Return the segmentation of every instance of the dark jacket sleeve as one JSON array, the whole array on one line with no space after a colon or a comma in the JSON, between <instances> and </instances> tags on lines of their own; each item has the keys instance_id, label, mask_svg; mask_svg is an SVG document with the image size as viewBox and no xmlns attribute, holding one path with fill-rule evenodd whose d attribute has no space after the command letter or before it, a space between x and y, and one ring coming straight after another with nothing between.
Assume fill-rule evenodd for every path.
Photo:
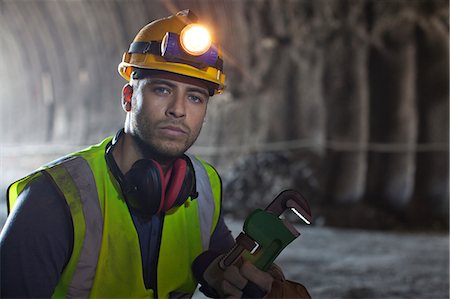
<instances>
[{"instance_id":1,"label":"dark jacket sleeve","mask_svg":"<svg viewBox=\"0 0 450 299\"><path fill-rule=\"evenodd\" d=\"M212 235L210 241L209 250L213 251L220 254L226 253L233 246L235 242L233 237L230 231L225 223L222 213L219 217L218 222Z\"/></svg>"},{"instance_id":2,"label":"dark jacket sleeve","mask_svg":"<svg viewBox=\"0 0 450 299\"><path fill-rule=\"evenodd\" d=\"M35 297L33 298L43 297L47 298L51 297L60 278L61 274L71 255L73 244L73 226L68 206L65 200L48 178L41 175L31 181L19 196L11 213L8 217L0 236L1 298Z\"/></svg>"}]
</instances>

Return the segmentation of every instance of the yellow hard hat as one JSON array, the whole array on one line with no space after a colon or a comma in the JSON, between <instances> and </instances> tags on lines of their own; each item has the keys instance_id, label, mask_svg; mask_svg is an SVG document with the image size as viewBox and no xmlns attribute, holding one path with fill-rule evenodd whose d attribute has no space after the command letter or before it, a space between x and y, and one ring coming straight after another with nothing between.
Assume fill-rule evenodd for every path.
<instances>
[{"instance_id":1,"label":"yellow hard hat","mask_svg":"<svg viewBox=\"0 0 450 299\"><path fill-rule=\"evenodd\" d=\"M197 23L197 17L189 10L179 12L175 15L166 18L155 20L141 29L136 36L130 46L128 51L124 53L122 61L118 66L118 70L122 77L129 81L131 76L144 76L146 72L154 70L165 71L200 79L212 83L214 95L220 93L224 90L225 84L225 75L223 72L223 60L221 51L218 45L205 26Z\"/></svg>"}]
</instances>

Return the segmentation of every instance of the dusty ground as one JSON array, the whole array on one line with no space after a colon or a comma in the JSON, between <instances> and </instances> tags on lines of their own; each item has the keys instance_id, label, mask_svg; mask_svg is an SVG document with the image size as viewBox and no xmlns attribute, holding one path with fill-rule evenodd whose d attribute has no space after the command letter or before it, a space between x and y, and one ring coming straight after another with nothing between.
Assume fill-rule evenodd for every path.
<instances>
[{"instance_id":1,"label":"dusty ground","mask_svg":"<svg viewBox=\"0 0 450 299\"><path fill-rule=\"evenodd\" d=\"M287 278L302 282L308 289L313 298L449 298L449 234L400 233L339 229L301 226L297 229L303 234L289 246L276 261L283 268ZM3 226L5 214L4 194L6 187L12 180L20 177L40 165L57 157L57 155L43 155L37 159L34 155L26 159L20 159L12 153L6 156L0 154L0 191L2 195L0 201L0 227ZM227 223L235 236L242 230L242 222L229 219ZM196 298L204 298L201 294Z\"/></svg>"},{"instance_id":2,"label":"dusty ground","mask_svg":"<svg viewBox=\"0 0 450 299\"><path fill-rule=\"evenodd\" d=\"M284 270L285 274L288 279L299 281L305 285L313 298L449 298L449 236L442 234L425 234L393 233L311 227L302 226L297 228L303 234L286 248L276 261ZM227 223L236 236L240 231L243 223L236 221L228 220ZM196 298L204 298L201 294Z\"/></svg>"},{"instance_id":3,"label":"dusty ground","mask_svg":"<svg viewBox=\"0 0 450 299\"><path fill-rule=\"evenodd\" d=\"M296 228L303 234L289 245L276 261L283 268L286 278L304 283L314 299L323 298L449 298L449 236L442 234L421 234L378 232L369 231L312 227L301 226ZM239 233L242 227L242 222L228 219L227 223L235 236ZM205 298L202 294L197 294L194 298ZM0 219L2 226L5 219Z\"/></svg>"}]
</instances>

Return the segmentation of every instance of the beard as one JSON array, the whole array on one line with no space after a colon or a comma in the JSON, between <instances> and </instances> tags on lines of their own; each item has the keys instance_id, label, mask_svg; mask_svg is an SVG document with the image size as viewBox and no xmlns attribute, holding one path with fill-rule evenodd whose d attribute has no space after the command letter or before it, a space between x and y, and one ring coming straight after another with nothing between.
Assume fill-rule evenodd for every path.
<instances>
[{"instance_id":1,"label":"beard","mask_svg":"<svg viewBox=\"0 0 450 299\"><path fill-rule=\"evenodd\" d=\"M200 128L196 130L192 130L183 124L177 121L163 121L152 123L141 114L137 114L132 122L133 132L132 136L138 147L143 157L150 158L163 161L175 159L180 157L191 147L198 137L200 133ZM170 125L174 125L182 128L186 132L185 136L177 138L164 135L158 129Z\"/></svg>"}]
</instances>

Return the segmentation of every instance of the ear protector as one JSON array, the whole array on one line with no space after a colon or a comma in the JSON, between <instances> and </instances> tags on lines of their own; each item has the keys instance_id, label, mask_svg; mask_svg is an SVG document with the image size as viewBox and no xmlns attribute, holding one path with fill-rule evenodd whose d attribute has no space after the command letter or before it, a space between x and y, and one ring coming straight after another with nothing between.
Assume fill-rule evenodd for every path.
<instances>
[{"instance_id":1,"label":"ear protector","mask_svg":"<svg viewBox=\"0 0 450 299\"><path fill-rule=\"evenodd\" d=\"M144 218L149 218L153 215L165 212L175 207L183 205L190 196L195 199L198 195L195 186L196 186L194 169L192 163L188 157L184 155L182 157L175 160L171 168L164 174L160 164L154 160L150 159L143 159L137 160L125 175L120 170L112 155L112 149L123 132L122 128L107 146L105 157L108 165L112 173L118 182L128 206L136 214Z\"/></svg>"}]
</instances>

